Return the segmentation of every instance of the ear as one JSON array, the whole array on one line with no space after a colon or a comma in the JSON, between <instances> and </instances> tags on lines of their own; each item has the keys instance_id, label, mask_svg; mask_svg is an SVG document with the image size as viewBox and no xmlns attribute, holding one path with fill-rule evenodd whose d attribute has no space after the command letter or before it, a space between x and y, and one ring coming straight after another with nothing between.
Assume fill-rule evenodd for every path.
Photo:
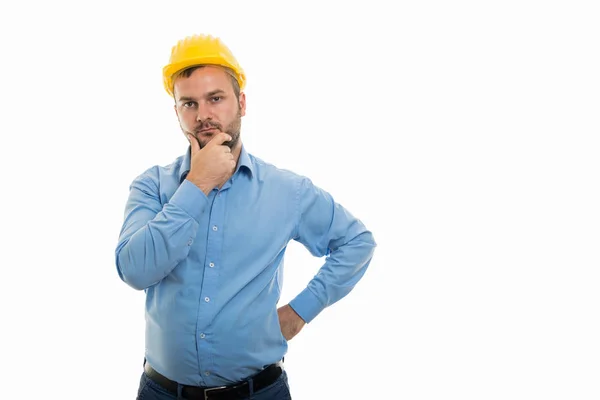
<instances>
[{"instance_id":1,"label":"ear","mask_svg":"<svg viewBox=\"0 0 600 400\"><path fill-rule=\"evenodd\" d=\"M241 116L245 116L246 112L246 97L244 92L241 92L239 97L239 101L240 109Z\"/></svg>"},{"instance_id":2,"label":"ear","mask_svg":"<svg viewBox=\"0 0 600 400\"><path fill-rule=\"evenodd\" d=\"M176 103L175 105L174 103L173 107L177 117L179 118L177 107Z\"/></svg>"}]
</instances>

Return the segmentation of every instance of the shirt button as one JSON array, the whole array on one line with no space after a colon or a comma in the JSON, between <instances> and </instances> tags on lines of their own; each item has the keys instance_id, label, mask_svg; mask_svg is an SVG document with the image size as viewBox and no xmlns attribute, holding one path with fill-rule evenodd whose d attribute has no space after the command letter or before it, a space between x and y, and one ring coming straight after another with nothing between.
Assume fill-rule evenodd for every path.
<instances>
[{"instance_id":1,"label":"shirt button","mask_svg":"<svg viewBox=\"0 0 600 400\"><path fill-rule=\"evenodd\" d=\"M189 246L193 243L193 239L189 239L188 243L186 244Z\"/></svg>"},{"instance_id":2,"label":"shirt button","mask_svg":"<svg viewBox=\"0 0 600 400\"><path fill-rule=\"evenodd\" d=\"M217 231L218 229L218 228L216 225L212 227L213 231Z\"/></svg>"},{"instance_id":3,"label":"shirt button","mask_svg":"<svg viewBox=\"0 0 600 400\"><path fill-rule=\"evenodd\" d=\"M209 376L210 374L209 370L208 372L207 370L205 373L206 376Z\"/></svg>"},{"instance_id":4,"label":"shirt button","mask_svg":"<svg viewBox=\"0 0 600 400\"><path fill-rule=\"evenodd\" d=\"M205 334L203 333L201 333L200 336L200 338L204 339L205 338Z\"/></svg>"},{"instance_id":5,"label":"shirt button","mask_svg":"<svg viewBox=\"0 0 600 400\"><path fill-rule=\"evenodd\" d=\"M214 267L214 263L211 262L209 265L209 267L213 268Z\"/></svg>"},{"instance_id":6,"label":"shirt button","mask_svg":"<svg viewBox=\"0 0 600 400\"><path fill-rule=\"evenodd\" d=\"M205 299L205 302L209 302L210 300L210 298L209 297L205 297L204 301Z\"/></svg>"}]
</instances>

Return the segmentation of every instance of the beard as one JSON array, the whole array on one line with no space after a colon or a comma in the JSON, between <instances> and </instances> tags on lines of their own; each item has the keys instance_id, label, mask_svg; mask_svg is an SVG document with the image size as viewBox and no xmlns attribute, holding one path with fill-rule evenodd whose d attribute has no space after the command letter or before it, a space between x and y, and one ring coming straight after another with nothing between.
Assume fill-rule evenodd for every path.
<instances>
[{"instance_id":1,"label":"beard","mask_svg":"<svg viewBox=\"0 0 600 400\"><path fill-rule=\"evenodd\" d=\"M185 135L190 134L198 141L200 149L204 148L213 137L213 136L203 139L199 137L199 132L204 129L213 128L226 133L232 137L232 140L222 143L233 150L239 142L241 129L241 110L239 109L233 121L228 124L225 128L219 123L209 120L196 127L193 131L187 131L180 125Z\"/></svg>"}]
</instances>

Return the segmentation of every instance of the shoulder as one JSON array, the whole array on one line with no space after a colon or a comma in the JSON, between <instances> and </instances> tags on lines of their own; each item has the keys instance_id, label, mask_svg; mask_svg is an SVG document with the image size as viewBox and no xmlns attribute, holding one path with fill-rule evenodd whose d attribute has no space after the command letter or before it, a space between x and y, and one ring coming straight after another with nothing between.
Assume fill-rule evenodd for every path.
<instances>
[{"instance_id":1,"label":"shoulder","mask_svg":"<svg viewBox=\"0 0 600 400\"><path fill-rule=\"evenodd\" d=\"M144 170L135 177L132 182L132 185L139 183L143 183L150 184L157 187L160 185L160 182L166 179L178 179L184 158L183 154L168 164L156 164L149 167Z\"/></svg>"},{"instance_id":2,"label":"shoulder","mask_svg":"<svg viewBox=\"0 0 600 400\"><path fill-rule=\"evenodd\" d=\"M297 189L305 182L310 182L310 179L306 176L292 170L280 167L261 158L251 154L248 154L254 167L254 172L258 180L272 185L273 184L284 186Z\"/></svg>"}]
</instances>

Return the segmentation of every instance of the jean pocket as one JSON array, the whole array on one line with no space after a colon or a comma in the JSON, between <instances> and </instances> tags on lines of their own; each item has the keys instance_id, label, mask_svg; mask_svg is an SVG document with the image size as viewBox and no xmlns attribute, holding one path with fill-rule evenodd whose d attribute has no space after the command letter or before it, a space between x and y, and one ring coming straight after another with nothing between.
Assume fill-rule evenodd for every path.
<instances>
[{"instance_id":1,"label":"jean pocket","mask_svg":"<svg viewBox=\"0 0 600 400\"><path fill-rule=\"evenodd\" d=\"M141 376L138 390L136 398L136 400L143 400L144 398L144 394L145 394L148 381L149 380L145 373L142 373Z\"/></svg>"},{"instance_id":2,"label":"jean pocket","mask_svg":"<svg viewBox=\"0 0 600 400\"><path fill-rule=\"evenodd\" d=\"M255 392L251 399L255 400L291 400L291 395L285 371L282 374L274 383L267 387Z\"/></svg>"},{"instance_id":3,"label":"jean pocket","mask_svg":"<svg viewBox=\"0 0 600 400\"><path fill-rule=\"evenodd\" d=\"M144 373L143 373L137 400L142 400L146 399L151 400L167 400L176 399L176 395L170 392L165 388L151 379Z\"/></svg>"}]
</instances>

